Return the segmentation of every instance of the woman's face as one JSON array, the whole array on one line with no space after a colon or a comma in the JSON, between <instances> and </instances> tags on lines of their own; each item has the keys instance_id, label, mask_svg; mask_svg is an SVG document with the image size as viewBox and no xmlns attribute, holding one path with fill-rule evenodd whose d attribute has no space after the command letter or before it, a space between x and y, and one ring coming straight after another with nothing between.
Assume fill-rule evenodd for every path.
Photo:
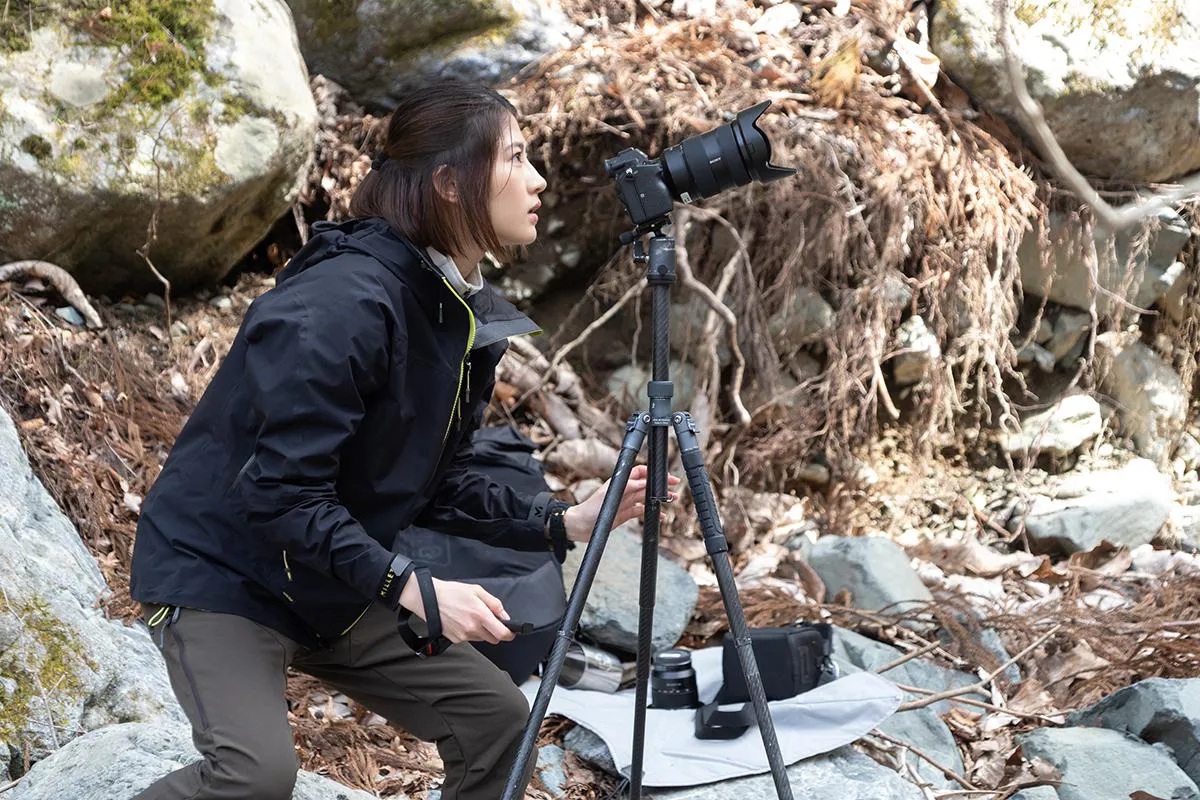
<instances>
[{"instance_id":1,"label":"woman's face","mask_svg":"<svg viewBox=\"0 0 1200 800\"><path fill-rule=\"evenodd\" d=\"M499 240L507 246L530 245L536 238L537 208L541 206L537 196L547 187L546 181L528 160L525 140L516 118L509 116L508 127L498 143L499 151L492 177L492 188L489 210L492 223Z\"/></svg>"}]
</instances>

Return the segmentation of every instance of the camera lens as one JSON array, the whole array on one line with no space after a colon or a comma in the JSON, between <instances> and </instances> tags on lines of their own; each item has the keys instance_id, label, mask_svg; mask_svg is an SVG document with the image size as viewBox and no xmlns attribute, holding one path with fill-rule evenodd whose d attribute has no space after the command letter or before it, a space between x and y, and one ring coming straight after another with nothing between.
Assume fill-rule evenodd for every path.
<instances>
[{"instance_id":1,"label":"camera lens","mask_svg":"<svg viewBox=\"0 0 1200 800\"><path fill-rule=\"evenodd\" d=\"M796 174L794 169L770 164L771 148L769 140L755 124L771 102L765 101L738 113L735 120L712 130L691 137L665 151L662 159L665 166L664 176L675 198L689 203L753 181L768 182Z\"/></svg>"},{"instance_id":2,"label":"camera lens","mask_svg":"<svg viewBox=\"0 0 1200 800\"><path fill-rule=\"evenodd\" d=\"M696 674L691 662L691 653L683 649L670 649L660 652L654 659L651 678L652 704L655 709L679 709L699 707Z\"/></svg>"}]
</instances>

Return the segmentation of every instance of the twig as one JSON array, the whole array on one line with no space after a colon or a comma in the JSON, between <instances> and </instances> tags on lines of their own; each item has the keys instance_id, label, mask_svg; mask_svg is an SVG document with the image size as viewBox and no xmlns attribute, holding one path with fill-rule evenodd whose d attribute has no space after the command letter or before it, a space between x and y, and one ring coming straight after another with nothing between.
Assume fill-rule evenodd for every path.
<instances>
[{"instance_id":1,"label":"twig","mask_svg":"<svg viewBox=\"0 0 1200 800\"><path fill-rule=\"evenodd\" d=\"M1049 716L1028 712L1024 712L971 698L957 697L954 702L985 709L1012 716L1057 726L1063 723ZM929 695L935 693L931 690L904 684L896 683L895 685L903 691L914 694Z\"/></svg>"},{"instance_id":2,"label":"twig","mask_svg":"<svg viewBox=\"0 0 1200 800\"><path fill-rule=\"evenodd\" d=\"M988 674L983 680L971 685L936 693L922 699L903 704L896 710L905 711L926 707L942 700L949 699L972 693L983 693L989 683L1011 665L1023 658L1060 630L1063 625L1055 625L1051 630L1046 632L1022 651Z\"/></svg>"},{"instance_id":3,"label":"twig","mask_svg":"<svg viewBox=\"0 0 1200 800\"><path fill-rule=\"evenodd\" d=\"M964 777L952 769L939 763L922 751L912 745L897 739L875 729L870 735L907 749L939 770L947 777L951 778L968 790L976 791L978 789Z\"/></svg>"},{"instance_id":4,"label":"twig","mask_svg":"<svg viewBox=\"0 0 1200 800\"><path fill-rule=\"evenodd\" d=\"M90 328L98 329L103 327L103 322L80 288L76 280L65 269L48 262L36 260L22 260L0 266L0 283L11 280L17 275L31 275L47 281L62 295L64 299L80 312Z\"/></svg>"},{"instance_id":5,"label":"twig","mask_svg":"<svg viewBox=\"0 0 1200 800\"><path fill-rule=\"evenodd\" d=\"M876 674L881 674L897 667L915 658L920 657L940 648L942 646L937 642L930 642L929 644L916 650L912 651L893 661L872 670Z\"/></svg>"},{"instance_id":6,"label":"twig","mask_svg":"<svg viewBox=\"0 0 1200 800\"><path fill-rule=\"evenodd\" d=\"M303 211L303 206L298 200L291 208L302 246L307 244L309 237L309 229L306 223Z\"/></svg>"},{"instance_id":7,"label":"twig","mask_svg":"<svg viewBox=\"0 0 1200 800\"><path fill-rule=\"evenodd\" d=\"M9 782L0 787L0 794L8 791L16 786L23 780L25 776L23 775L16 779Z\"/></svg>"},{"instance_id":8,"label":"twig","mask_svg":"<svg viewBox=\"0 0 1200 800\"><path fill-rule=\"evenodd\" d=\"M1200 174L1195 174L1171 191L1152 194L1143 204L1118 210L1106 202L1069 160L1046 121L1040 104L1031 97L1024 79L1009 26L1009 0L1000 0L996 6L1001 44L1004 51L1009 85L1014 98L1019 116L1024 123L1026 130L1036 143L1052 169L1075 194L1092 208L1103 225L1113 231L1121 230L1149 217L1161 209L1200 195Z\"/></svg>"}]
</instances>

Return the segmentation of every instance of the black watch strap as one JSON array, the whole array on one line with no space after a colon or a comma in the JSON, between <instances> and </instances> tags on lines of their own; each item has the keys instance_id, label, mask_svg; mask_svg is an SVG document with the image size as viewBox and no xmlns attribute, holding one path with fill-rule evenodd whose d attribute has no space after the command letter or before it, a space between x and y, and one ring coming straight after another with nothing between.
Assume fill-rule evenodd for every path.
<instances>
[{"instance_id":1,"label":"black watch strap","mask_svg":"<svg viewBox=\"0 0 1200 800\"><path fill-rule=\"evenodd\" d=\"M400 597L409 577L417 565L410 559L403 555L398 554L393 559L381 582L377 597L379 601L391 610L395 610L399 607Z\"/></svg>"},{"instance_id":2,"label":"black watch strap","mask_svg":"<svg viewBox=\"0 0 1200 800\"><path fill-rule=\"evenodd\" d=\"M548 547L554 554L557 560L561 563L565 561L567 550L574 549L575 545L567 537L565 513L572 505L563 501L551 500L546 515L546 522L545 533Z\"/></svg>"},{"instance_id":3,"label":"black watch strap","mask_svg":"<svg viewBox=\"0 0 1200 800\"><path fill-rule=\"evenodd\" d=\"M399 620L398 633L406 644L420 657L427 657L439 654L450 646L451 642L442 635L442 626L436 594L428 567L414 566L412 572L417 581L425 614L426 636L419 636L411 626L412 612L402 607L398 613Z\"/></svg>"}]
</instances>

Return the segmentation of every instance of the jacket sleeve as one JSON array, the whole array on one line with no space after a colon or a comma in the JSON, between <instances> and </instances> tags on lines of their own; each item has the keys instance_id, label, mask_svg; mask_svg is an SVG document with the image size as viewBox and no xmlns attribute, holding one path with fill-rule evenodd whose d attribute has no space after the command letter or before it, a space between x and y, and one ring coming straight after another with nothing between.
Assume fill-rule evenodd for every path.
<instances>
[{"instance_id":1,"label":"jacket sleeve","mask_svg":"<svg viewBox=\"0 0 1200 800\"><path fill-rule=\"evenodd\" d=\"M520 493L508 486L497 482L484 472L472 466L472 435L480 425L495 384L493 375L463 434L453 460L430 500L416 519L416 524L446 533L478 540L495 546L528 551L553 549L545 536L546 514L556 506L567 505L553 499L549 491L532 496Z\"/></svg>"},{"instance_id":2,"label":"jacket sleeve","mask_svg":"<svg viewBox=\"0 0 1200 800\"><path fill-rule=\"evenodd\" d=\"M346 280L335 286L321 286L314 281L273 298L246 322L244 380L257 428L256 445L236 484L246 506L252 533L275 543L300 563L348 584L368 598L376 598L392 558L389 550L371 538L341 502L337 490L342 447L356 431L365 413L368 396L386 381L391 361L389 327L378 302Z\"/></svg>"}]
</instances>

